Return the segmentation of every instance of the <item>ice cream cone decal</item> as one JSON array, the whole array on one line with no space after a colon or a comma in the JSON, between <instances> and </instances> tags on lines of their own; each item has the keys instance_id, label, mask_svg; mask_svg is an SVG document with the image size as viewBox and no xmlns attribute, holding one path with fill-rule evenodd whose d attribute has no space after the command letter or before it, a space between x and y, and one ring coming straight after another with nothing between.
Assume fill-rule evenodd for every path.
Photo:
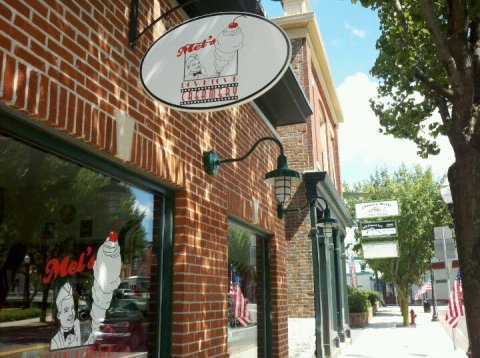
<instances>
[{"instance_id":1,"label":"ice cream cone decal","mask_svg":"<svg viewBox=\"0 0 480 358\"><path fill-rule=\"evenodd\" d=\"M224 75L228 75L227 71L232 62L236 57L237 51L243 47L243 42L244 38L243 33L237 22L237 19L246 16L242 15L236 17L216 38L214 57L215 58L214 63L215 72L217 77Z\"/></svg>"},{"instance_id":2,"label":"ice cream cone decal","mask_svg":"<svg viewBox=\"0 0 480 358\"><path fill-rule=\"evenodd\" d=\"M95 263L93 267L94 275L94 281L92 289L92 295L93 301L90 314L92 319L91 328L91 333L85 344L93 344L95 341L95 334L98 330L105 317L106 311L110 305L114 291L119 285L121 281L120 274L122 263L120 253L120 247L118 241L118 234L112 230L108 237L98 250Z\"/></svg>"}]
</instances>

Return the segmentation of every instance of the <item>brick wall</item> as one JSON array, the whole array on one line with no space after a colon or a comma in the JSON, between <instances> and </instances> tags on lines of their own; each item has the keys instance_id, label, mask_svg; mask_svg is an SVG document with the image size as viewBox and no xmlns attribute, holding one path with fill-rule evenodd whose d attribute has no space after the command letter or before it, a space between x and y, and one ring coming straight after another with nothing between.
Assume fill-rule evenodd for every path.
<instances>
[{"instance_id":1,"label":"brick wall","mask_svg":"<svg viewBox=\"0 0 480 358\"><path fill-rule=\"evenodd\" d=\"M177 357L225 357L227 338L227 216L233 215L247 222L253 222L252 197L259 201L259 226L273 233L270 243L273 334L273 356L287 357L286 252L283 223L276 219L274 192L263 184L263 174L274 167L278 153L275 144L262 144L247 161L224 165L216 177L207 176L202 169L202 151L215 148L222 158L242 156L255 140L271 133L250 105L245 105L223 112L201 114L176 112L161 106L146 94L139 80L139 65L144 52L164 30L161 22L138 41L136 49L132 50L128 45L127 35L128 31L129 2L107 1L9 0L0 4L0 100L12 108L26 114L34 121L41 122L102 152L113 155L117 152L115 110L124 111L136 121L132 158L128 165L149 173L176 187L174 229L174 271L172 337L172 356ZM142 29L171 6L163 1L140 1L138 30ZM174 16L170 19L175 23L180 20Z\"/></svg>"},{"instance_id":2,"label":"brick wall","mask_svg":"<svg viewBox=\"0 0 480 358\"><path fill-rule=\"evenodd\" d=\"M301 172L312 170L320 170L327 171L331 178L335 180L337 190L341 192L337 135L337 126L333 123L332 115L321 87L319 79L312 62L312 53L305 38L292 39L293 57L292 66L314 111L304 124L300 124L282 127L278 130L281 136L285 147L285 151L293 168ZM311 226L308 208L300 213L289 213L285 219L286 225L285 235L288 242L288 297L289 317L314 317L314 306L312 253L311 242L308 235ZM288 208L296 208L303 207L306 203L305 188L301 185L294 193ZM324 167L322 157L322 151L325 147L328 158L328 166ZM320 118L325 120L326 131L322 132ZM332 128L335 137L330 136Z\"/></svg>"}]
</instances>

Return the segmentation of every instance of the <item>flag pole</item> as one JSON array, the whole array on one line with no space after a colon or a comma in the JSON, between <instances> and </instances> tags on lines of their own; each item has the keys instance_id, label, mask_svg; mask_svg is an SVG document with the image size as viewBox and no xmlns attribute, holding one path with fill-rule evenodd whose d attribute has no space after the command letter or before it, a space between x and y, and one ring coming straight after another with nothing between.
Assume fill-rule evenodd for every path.
<instances>
[{"instance_id":1,"label":"flag pole","mask_svg":"<svg viewBox=\"0 0 480 358\"><path fill-rule=\"evenodd\" d=\"M455 333L455 328L452 327L452 335L454 350L456 350L456 346Z\"/></svg>"}]
</instances>

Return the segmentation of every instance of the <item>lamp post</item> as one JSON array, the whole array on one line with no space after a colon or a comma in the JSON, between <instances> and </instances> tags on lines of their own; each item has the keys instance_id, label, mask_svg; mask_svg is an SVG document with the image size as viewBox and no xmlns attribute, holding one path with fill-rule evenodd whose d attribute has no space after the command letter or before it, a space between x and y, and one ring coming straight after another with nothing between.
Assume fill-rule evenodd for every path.
<instances>
[{"instance_id":1,"label":"lamp post","mask_svg":"<svg viewBox=\"0 0 480 358\"><path fill-rule=\"evenodd\" d=\"M31 259L27 252L24 258L25 268L25 275L24 290L23 307L24 309L28 308L29 304L29 285L30 267Z\"/></svg>"},{"instance_id":2,"label":"lamp post","mask_svg":"<svg viewBox=\"0 0 480 358\"><path fill-rule=\"evenodd\" d=\"M432 321L438 321L437 304L435 293L435 279L434 272L432 266L430 266L430 272L432 288L432 296L433 306Z\"/></svg>"},{"instance_id":3,"label":"lamp post","mask_svg":"<svg viewBox=\"0 0 480 358\"><path fill-rule=\"evenodd\" d=\"M440 189L440 193L444 202L446 203L448 211L452 217L452 219L454 218L454 214L453 201L450 186L447 177L444 182L441 186Z\"/></svg>"}]
</instances>

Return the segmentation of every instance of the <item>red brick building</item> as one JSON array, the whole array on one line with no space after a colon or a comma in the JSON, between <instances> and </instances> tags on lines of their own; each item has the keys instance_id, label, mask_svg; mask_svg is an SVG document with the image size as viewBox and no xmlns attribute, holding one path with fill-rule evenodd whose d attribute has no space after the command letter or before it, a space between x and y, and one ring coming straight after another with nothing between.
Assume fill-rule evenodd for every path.
<instances>
[{"instance_id":1,"label":"red brick building","mask_svg":"<svg viewBox=\"0 0 480 358\"><path fill-rule=\"evenodd\" d=\"M30 307L39 310L39 322L0 329L5 342L1 354L33 352L41 356L59 356L65 352L142 352L148 356L197 357L226 357L248 349L262 356L287 357L287 246L284 222L277 218L275 194L263 181L264 174L274 168L279 148L269 141L261 145L247 160L224 166L217 176L209 176L203 170L202 153L213 148L225 159L243 156L257 139L267 136L279 138L277 130L282 125L304 121L310 110L300 89L290 69L273 89L252 103L219 112L197 113L179 112L163 106L146 93L139 79L139 65L145 51L167 28L193 16L219 11L242 11L263 14L256 1L207 2L188 5L157 24L136 41L134 50L129 44L130 2L93 1L16 1L0 3L0 152L0 226L1 310ZM243 328L232 315L230 289L235 279L249 301L250 324ZM138 32L175 5L166 1L138 2ZM135 276L138 298L118 289L131 286ZM24 333L25 348L18 350L19 330ZM101 272L105 261L120 272ZM145 261L151 260L151 271L143 269ZM273 99L284 96L278 105ZM117 316L132 318L119 321Z\"/></svg>"},{"instance_id":2,"label":"red brick building","mask_svg":"<svg viewBox=\"0 0 480 358\"><path fill-rule=\"evenodd\" d=\"M308 0L283 0L284 16L273 20L285 30L291 41L293 50L292 66L312 107L313 114L307 118L306 122L284 126L278 129L293 167L304 174L302 183L290 201L289 209L302 207L313 198L320 196L327 200L318 200L316 218L307 210L286 215L286 237L289 242L288 249L288 301L291 336L295 336L295 331L302 331L301 336L290 338L290 352L294 353L301 348L304 355L313 355L316 349L314 345L306 346L317 325L321 325L322 337L315 342L323 347L319 356L332 356L338 353L342 343L349 337L348 314L345 274L344 240L347 226L352 226L353 222L341 198L342 189L338 143L338 127L343 121L343 117L317 22ZM325 205L329 205L332 215L340 222L334 236L323 235L320 228L318 236L312 237L312 228L318 227ZM312 247L315 243L320 258L315 262L315 250L312 257ZM315 301L320 304L316 308ZM312 321L317 316L317 322Z\"/></svg>"},{"instance_id":3,"label":"red brick building","mask_svg":"<svg viewBox=\"0 0 480 358\"><path fill-rule=\"evenodd\" d=\"M312 50L299 39L293 41L295 51L294 68L305 91L305 96L291 68L271 90L252 102L225 111L200 113L181 112L161 105L146 92L139 78L139 66L146 49L169 28L191 17L225 10L263 14L256 1L209 1L187 5L156 24L130 47L128 36L132 10L130 2L72 1L16 1L0 3L0 246L0 310L37 308L38 322L0 329L0 335L7 339L0 347L0 354L20 355L26 352L52 357L74 352L110 352L140 352L147 356L198 357L225 357L247 352L259 356L288 357L288 316L287 255L292 225L278 218L274 191L263 182L265 173L274 169L279 152L275 143L263 142L247 160L225 165L215 177L205 174L201 155L214 148L223 159L243 156L259 138L267 136L282 140L294 169L328 171L336 189L340 191L336 137L339 108L332 108L320 71L307 60ZM131 1L138 6L138 32L176 5L166 1ZM233 310L239 296L232 293L234 288L242 290L248 324L244 325ZM317 126L311 110L324 113L325 130ZM319 140L322 130L334 134L325 146ZM298 136L304 155L289 142ZM135 288L137 295L131 296L121 289ZM324 90L309 90L315 85ZM16 343L26 343L19 350Z\"/></svg>"}]
</instances>

